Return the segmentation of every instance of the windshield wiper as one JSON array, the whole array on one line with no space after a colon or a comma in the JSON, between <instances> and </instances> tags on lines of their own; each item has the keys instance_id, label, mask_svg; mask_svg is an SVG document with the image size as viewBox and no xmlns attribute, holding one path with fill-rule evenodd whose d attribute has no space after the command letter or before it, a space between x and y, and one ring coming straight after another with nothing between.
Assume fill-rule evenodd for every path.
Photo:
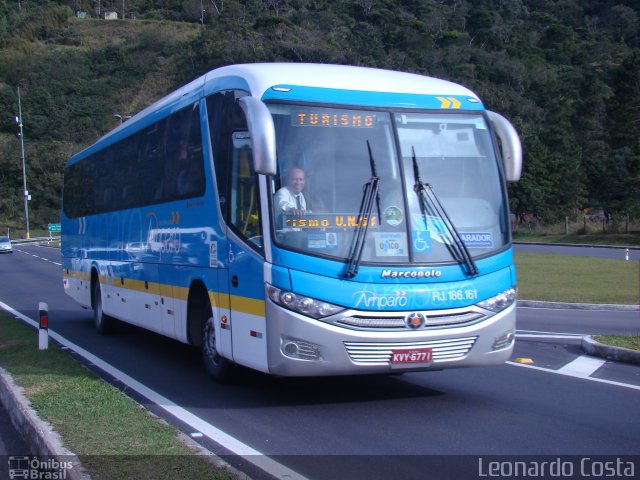
<instances>
[{"instance_id":1,"label":"windshield wiper","mask_svg":"<svg viewBox=\"0 0 640 480\"><path fill-rule=\"evenodd\" d=\"M369 141L367 141L371 172L371 179L364 185L362 198L357 219L354 236L349 255L349 262L343 277L348 278L352 278L357 275L365 243L366 233L371 220L371 215L374 205L374 201L377 204L378 218L380 218L380 208L378 191L380 178L378 177L375 162Z\"/></svg>"},{"instance_id":2,"label":"windshield wiper","mask_svg":"<svg viewBox=\"0 0 640 480\"><path fill-rule=\"evenodd\" d=\"M422 213L425 217L425 223L427 220L426 215L428 214L440 219L444 226L445 232L440 231L441 235L443 234L446 245L452 257L464 266L468 276L474 276L479 273L478 269L465 244L440 201L433 190L432 185L428 183L423 183L420 178L420 173L414 147L412 147L412 157L415 180L414 189L418 196Z\"/></svg>"}]
</instances>

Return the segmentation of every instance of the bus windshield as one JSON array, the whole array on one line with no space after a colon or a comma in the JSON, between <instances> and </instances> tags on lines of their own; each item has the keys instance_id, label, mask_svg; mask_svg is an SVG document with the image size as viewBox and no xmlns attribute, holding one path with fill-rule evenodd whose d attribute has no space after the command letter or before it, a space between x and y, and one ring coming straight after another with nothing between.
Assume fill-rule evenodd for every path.
<instances>
[{"instance_id":1,"label":"bus windshield","mask_svg":"<svg viewBox=\"0 0 640 480\"><path fill-rule=\"evenodd\" d=\"M409 263L440 264L459 262L450 246L454 238L464 243L471 257L475 258L502 249L510 240L506 195L492 141L485 118L481 113L405 113L296 105L269 104L276 130L278 174L271 183L271 206L275 243L280 247L349 262L353 262L355 245L364 234L357 256L359 262L371 264ZM417 186L416 170L420 172L420 180L436 197L450 221L444 221L442 212L423 208Z\"/></svg>"}]
</instances>

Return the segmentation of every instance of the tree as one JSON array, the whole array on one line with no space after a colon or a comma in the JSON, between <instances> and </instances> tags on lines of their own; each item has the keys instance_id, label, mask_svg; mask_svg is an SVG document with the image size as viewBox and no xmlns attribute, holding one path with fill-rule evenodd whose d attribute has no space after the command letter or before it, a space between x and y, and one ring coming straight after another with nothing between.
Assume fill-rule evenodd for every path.
<instances>
[{"instance_id":1,"label":"tree","mask_svg":"<svg viewBox=\"0 0 640 480\"><path fill-rule=\"evenodd\" d=\"M626 58L615 72L613 78L613 95L608 104L607 119L608 142L612 153L604 162L604 175L599 194L605 207L613 211L627 212L639 209L638 200L640 191L640 50L636 50L633 54Z\"/></svg>"}]
</instances>

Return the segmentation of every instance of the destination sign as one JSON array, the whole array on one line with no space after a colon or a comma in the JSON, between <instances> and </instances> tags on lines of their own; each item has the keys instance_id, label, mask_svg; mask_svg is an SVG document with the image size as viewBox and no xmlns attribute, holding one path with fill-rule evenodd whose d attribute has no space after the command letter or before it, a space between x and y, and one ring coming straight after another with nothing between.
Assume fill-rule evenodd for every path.
<instances>
[{"instance_id":1,"label":"destination sign","mask_svg":"<svg viewBox=\"0 0 640 480\"><path fill-rule=\"evenodd\" d=\"M330 111L324 112L300 111L292 116L292 126L324 127L355 128L374 128L376 125L376 118L375 114L360 112Z\"/></svg>"},{"instance_id":2,"label":"destination sign","mask_svg":"<svg viewBox=\"0 0 640 480\"><path fill-rule=\"evenodd\" d=\"M283 215L284 229L303 229L308 230L334 228L339 228L348 229L362 226L377 227L379 222L376 214L369 217L364 216L359 220L359 215L329 214L308 214L303 216L287 215Z\"/></svg>"}]
</instances>

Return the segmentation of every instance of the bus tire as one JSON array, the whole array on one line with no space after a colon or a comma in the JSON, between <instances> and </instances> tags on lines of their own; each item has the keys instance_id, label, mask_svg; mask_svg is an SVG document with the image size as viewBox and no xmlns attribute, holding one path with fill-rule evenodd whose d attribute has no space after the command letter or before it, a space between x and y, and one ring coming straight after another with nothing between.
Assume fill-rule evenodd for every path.
<instances>
[{"instance_id":1,"label":"bus tire","mask_svg":"<svg viewBox=\"0 0 640 480\"><path fill-rule=\"evenodd\" d=\"M113 332L113 319L104 313L103 308L100 282L95 282L94 289L93 303L94 311L94 319L96 330L102 335L107 335Z\"/></svg>"},{"instance_id":2,"label":"bus tire","mask_svg":"<svg viewBox=\"0 0 640 480\"><path fill-rule=\"evenodd\" d=\"M202 343L202 356L206 371L214 380L220 383L227 383L231 380L234 366L232 362L222 357L217 351L215 344L215 329L214 318L211 317L204 323Z\"/></svg>"}]
</instances>

